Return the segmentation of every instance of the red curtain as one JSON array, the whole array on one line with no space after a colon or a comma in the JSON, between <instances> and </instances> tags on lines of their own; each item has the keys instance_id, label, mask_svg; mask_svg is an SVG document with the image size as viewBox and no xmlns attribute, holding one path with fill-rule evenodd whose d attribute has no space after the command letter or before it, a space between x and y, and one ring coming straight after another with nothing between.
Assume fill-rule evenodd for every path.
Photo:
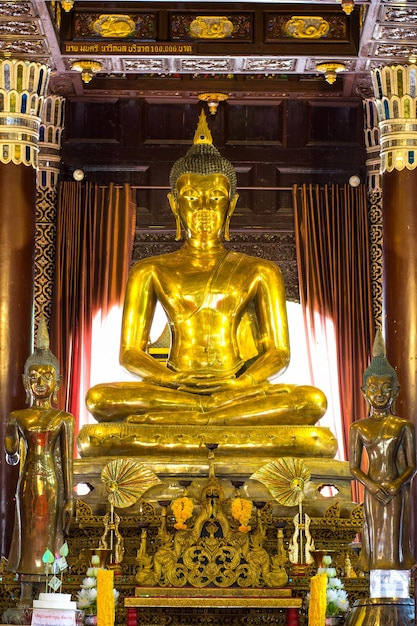
<instances>
[{"instance_id":1,"label":"red curtain","mask_svg":"<svg viewBox=\"0 0 417 626\"><path fill-rule=\"evenodd\" d=\"M375 331L373 322L370 271L369 232L366 188L362 185L356 188L334 185L319 186L315 185L304 185L293 189L296 243L298 261L300 294L308 340L313 351L317 334L323 334L323 316L329 317L333 323L336 347L337 376L340 397L344 451L347 457L350 423L366 416L367 408L361 392L363 372L369 364Z\"/></svg>"},{"instance_id":2,"label":"red curtain","mask_svg":"<svg viewBox=\"0 0 417 626\"><path fill-rule=\"evenodd\" d=\"M59 360L62 376L59 404L72 413L78 423L78 408L89 386L91 357L92 324L95 314L101 310L103 316L113 306L122 303L132 253L135 225L135 206L130 200L130 185L118 186L111 184L102 187L94 183L69 181L59 184L57 206L56 264L54 286L54 299L51 323L51 348Z\"/></svg>"}]
</instances>

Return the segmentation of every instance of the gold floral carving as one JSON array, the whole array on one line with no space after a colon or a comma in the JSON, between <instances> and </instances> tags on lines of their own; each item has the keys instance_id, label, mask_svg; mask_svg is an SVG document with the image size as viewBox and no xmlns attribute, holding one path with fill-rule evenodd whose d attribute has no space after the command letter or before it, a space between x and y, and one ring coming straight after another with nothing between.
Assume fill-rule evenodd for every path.
<instances>
[{"instance_id":1,"label":"gold floral carving","mask_svg":"<svg viewBox=\"0 0 417 626\"><path fill-rule=\"evenodd\" d=\"M214 474L213 461L213 454L210 449L209 460L209 476L195 505L197 514L193 515L194 505L189 497L180 498L190 505L187 515L188 525L174 525L173 530L168 527L166 521L166 513L163 514L156 542L157 548L156 553L149 552L145 526L142 533L141 541L136 560L138 567L136 582L142 587L205 588L209 586L221 589L232 587L241 588L283 587L289 580L285 569L288 559L284 546L282 533L277 538L275 554L270 555L264 547L266 536L265 522L259 509L253 526L239 526L231 509L230 503L224 496L222 486ZM245 518L245 523L249 521L252 503L245 499L249 513ZM176 499L171 505L176 518L178 508Z\"/></svg>"},{"instance_id":2,"label":"gold floral carving","mask_svg":"<svg viewBox=\"0 0 417 626\"><path fill-rule=\"evenodd\" d=\"M284 29L286 34L295 39L317 39L326 36L329 31L330 25L324 18L312 16L293 16L285 25Z\"/></svg>"},{"instance_id":3,"label":"gold floral carving","mask_svg":"<svg viewBox=\"0 0 417 626\"><path fill-rule=\"evenodd\" d=\"M135 23L129 16L123 15L103 14L94 22L93 27L94 31L102 37L111 38L124 38L129 36L135 32Z\"/></svg>"},{"instance_id":4,"label":"gold floral carving","mask_svg":"<svg viewBox=\"0 0 417 626\"><path fill-rule=\"evenodd\" d=\"M227 17L221 16L198 16L190 23L190 32L191 36L197 39L220 39L231 35L234 28L232 22Z\"/></svg>"}]
</instances>

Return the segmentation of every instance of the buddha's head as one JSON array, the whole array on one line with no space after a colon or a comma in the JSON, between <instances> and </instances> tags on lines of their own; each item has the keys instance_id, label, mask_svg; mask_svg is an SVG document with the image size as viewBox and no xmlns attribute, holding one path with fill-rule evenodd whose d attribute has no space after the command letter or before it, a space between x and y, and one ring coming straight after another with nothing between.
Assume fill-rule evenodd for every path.
<instances>
[{"instance_id":1,"label":"buddha's head","mask_svg":"<svg viewBox=\"0 0 417 626\"><path fill-rule=\"evenodd\" d=\"M213 208L222 212L222 217L220 226L224 231L225 240L229 240L229 223L238 198L236 191L236 174L231 162L224 158L213 144L211 135L204 112L202 110L192 146L188 151L185 156L176 161L171 170L170 179L171 193L167 195L177 222L177 239L181 238L181 221L186 229L188 226L183 222L187 219L186 208L197 202L197 195L210 202ZM202 216L201 225L206 220Z\"/></svg>"},{"instance_id":2,"label":"buddha's head","mask_svg":"<svg viewBox=\"0 0 417 626\"><path fill-rule=\"evenodd\" d=\"M49 335L46 325L45 318L41 316L38 327L35 350L27 359L24 366L23 382L26 392L28 402L31 397L43 399L49 398L58 390L61 379L60 374L59 362L49 348Z\"/></svg>"},{"instance_id":3,"label":"buddha's head","mask_svg":"<svg viewBox=\"0 0 417 626\"><path fill-rule=\"evenodd\" d=\"M388 360L385 353L385 344L380 330L378 330L375 339L373 347L373 357L368 367L363 374L363 385L362 390L368 402L373 408L382 409L389 408L397 397L399 392L399 387L397 373Z\"/></svg>"}]
</instances>

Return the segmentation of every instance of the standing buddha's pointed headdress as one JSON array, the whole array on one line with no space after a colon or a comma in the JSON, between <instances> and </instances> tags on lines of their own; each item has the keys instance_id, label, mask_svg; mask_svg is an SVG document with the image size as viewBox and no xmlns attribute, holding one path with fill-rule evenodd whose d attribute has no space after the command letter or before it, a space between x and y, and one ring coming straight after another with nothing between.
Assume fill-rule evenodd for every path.
<instances>
[{"instance_id":1,"label":"standing buddha's pointed headdress","mask_svg":"<svg viewBox=\"0 0 417 626\"><path fill-rule=\"evenodd\" d=\"M50 344L48 331L45 318L41 315L38 326L34 351L27 359L24 366L24 376L28 375L29 368L33 365L51 365L55 370L57 379L59 378L60 372L59 363L57 359L51 351L49 347Z\"/></svg>"},{"instance_id":2,"label":"standing buddha's pointed headdress","mask_svg":"<svg viewBox=\"0 0 417 626\"><path fill-rule=\"evenodd\" d=\"M392 377L394 384L398 386L398 379L396 371L390 364L387 359L384 339L381 330L378 329L375 336L372 353L373 357L368 367L363 374L363 384L365 388L367 380L371 376L388 376Z\"/></svg>"}]
</instances>

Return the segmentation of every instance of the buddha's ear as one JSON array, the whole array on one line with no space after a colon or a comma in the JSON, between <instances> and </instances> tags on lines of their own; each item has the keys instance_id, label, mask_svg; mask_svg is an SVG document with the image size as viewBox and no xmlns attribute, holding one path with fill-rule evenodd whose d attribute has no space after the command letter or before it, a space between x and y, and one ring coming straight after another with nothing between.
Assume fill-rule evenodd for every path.
<instances>
[{"instance_id":1,"label":"buddha's ear","mask_svg":"<svg viewBox=\"0 0 417 626\"><path fill-rule=\"evenodd\" d=\"M23 385L25 390L26 396L26 404L30 404L31 398L30 385L29 378L27 375L23 374L22 377Z\"/></svg>"},{"instance_id":2,"label":"buddha's ear","mask_svg":"<svg viewBox=\"0 0 417 626\"><path fill-rule=\"evenodd\" d=\"M224 230L224 238L226 241L230 241L230 221L236 206L239 196L238 194L235 194L231 200L227 211Z\"/></svg>"},{"instance_id":3,"label":"buddha's ear","mask_svg":"<svg viewBox=\"0 0 417 626\"><path fill-rule=\"evenodd\" d=\"M167 195L169 202L171 210L175 218L176 224L176 231L175 240L178 241L182 239L181 223L178 210L178 204L177 200L175 196L171 191Z\"/></svg>"}]
</instances>

